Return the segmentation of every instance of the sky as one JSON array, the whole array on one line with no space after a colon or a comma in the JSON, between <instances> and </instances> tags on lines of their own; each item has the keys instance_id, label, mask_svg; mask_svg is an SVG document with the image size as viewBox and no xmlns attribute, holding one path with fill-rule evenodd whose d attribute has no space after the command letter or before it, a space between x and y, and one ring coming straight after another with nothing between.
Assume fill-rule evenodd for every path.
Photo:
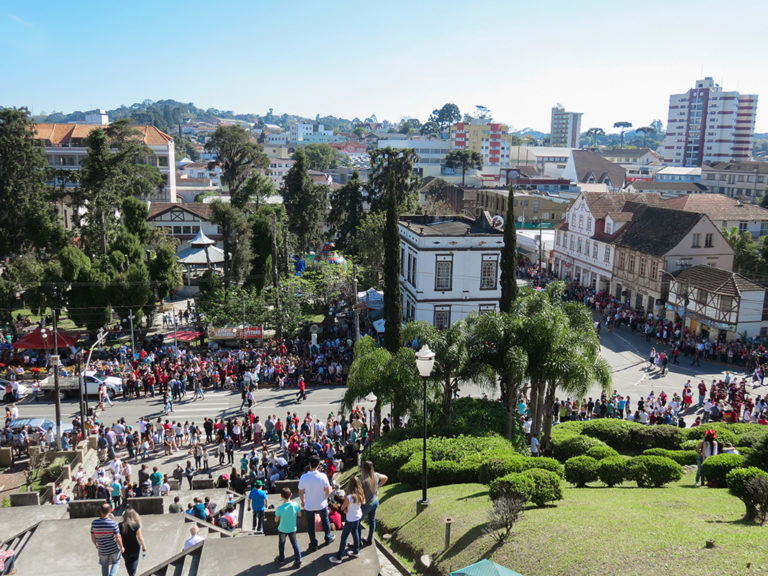
<instances>
[{"instance_id":1,"label":"sky","mask_svg":"<svg viewBox=\"0 0 768 576\"><path fill-rule=\"evenodd\" d=\"M452 101L464 112L472 112L476 105L488 106L494 119L517 129L529 127L548 133L551 109L558 102L569 111L583 112L582 131L598 126L612 133L614 121L628 121L638 128L660 118L666 127L669 95L684 92L703 76L711 76L726 89L768 97L764 29L768 14L768 1L746 0L730 3L707 0L647 0L641 3L624 0L551 0L547 2L419 0L385 2L318 0L261 1L133 0L129 2L0 0L0 106L27 106L35 114L114 108L146 100L172 99L239 113L287 113L310 117L327 115L395 120L407 117L426 119L432 110ZM758 101L756 132L768 132L768 114Z\"/></svg>"}]
</instances>

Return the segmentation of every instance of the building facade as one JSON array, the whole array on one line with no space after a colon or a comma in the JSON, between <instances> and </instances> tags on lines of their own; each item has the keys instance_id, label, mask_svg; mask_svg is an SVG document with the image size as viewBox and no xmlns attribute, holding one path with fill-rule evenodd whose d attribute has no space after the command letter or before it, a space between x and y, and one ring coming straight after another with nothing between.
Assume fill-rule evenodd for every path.
<instances>
[{"instance_id":1,"label":"building facade","mask_svg":"<svg viewBox=\"0 0 768 576\"><path fill-rule=\"evenodd\" d=\"M582 113L568 112L562 107L558 105L552 108L551 119L550 142L550 146L555 147L578 148L581 124Z\"/></svg>"},{"instance_id":2,"label":"building facade","mask_svg":"<svg viewBox=\"0 0 768 576\"><path fill-rule=\"evenodd\" d=\"M731 198L738 198L748 202L753 202L766 193L766 185L768 181L768 162L719 162L715 163L702 165L701 182L707 186L711 192L725 195Z\"/></svg>"},{"instance_id":3,"label":"building facade","mask_svg":"<svg viewBox=\"0 0 768 576\"><path fill-rule=\"evenodd\" d=\"M501 250L503 246L503 231L493 228L489 213L485 213L478 220L457 216L402 216L399 224L401 267L400 276L404 320L426 321L441 329L445 329L458 320L462 320L472 312L480 313L497 310L501 291L499 282Z\"/></svg>"},{"instance_id":4,"label":"building facade","mask_svg":"<svg viewBox=\"0 0 768 576\"><path fill-rule=\"evenodd\" d=\"M441 172L441 168L450 149L450 142L446 140L422 138L395 138L391 139L380 139L377 145L378 149L390 147L394 149L413 149L419 157L414 164L414 167L422 177L433 176L439 176Z\"/></svg>"},{"instance_id":5,"label":"building facade","mask_svg":"<svg viewBox=\"0 0 768 576\"><path fill-rule=\"evenodd\" d=\"M511 136L508 131L508 126L500 123L474 123L458 122L450 128L450 150L468 150L480 153L483 158L483 166L507 166L510 162Z\"/></svg>"},{"instance_id":6,"label":"building facade","mask_svg":"<svg viewBox=\"0 0 768 576\"><path fill-rule=\"evenodd\" d=\"M754 142L754 130L758 95L726 92L708 76L696 82L695 87L682 94L670 95L667 131L661 150L665 161L674 166L700 166L706 162L746 161L751 159Z\"/></svg>"}]
</instances>

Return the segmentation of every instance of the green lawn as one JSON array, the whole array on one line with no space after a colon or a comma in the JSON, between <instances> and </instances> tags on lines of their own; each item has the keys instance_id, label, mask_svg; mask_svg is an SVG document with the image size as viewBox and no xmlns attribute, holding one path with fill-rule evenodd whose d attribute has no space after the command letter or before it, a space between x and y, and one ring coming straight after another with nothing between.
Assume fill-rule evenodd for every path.
<instances>
[{"instance_id":1,"label":"green lawn","mask_svg":"<svg viewBox=\"0 0 768 576\"><path fill-rule=\"evenodd\" d=\"M467 484L438 487L428 491L433 504L422 515L416 516L416 502L420 497L420 491L406 491L401 484L385 486L377 518L382 532L393 533L392 546L404 556L414 559L425 553L432 555L434 574L446 574L484 558L489 558L526 576L644 575L666 573L676 576L726 575L732 576L765 574L768 563L768 527L742 523L743 503L723 489L693 488L689 474L680 482L661 489L640 489L629 483L610 489L604 487L566 488L563 502L544 509L528 508L514 529L511 539L501 546L483 532L490 503L485 485ZM443 552L445 516L454 517L451 547ZM704 548L707 539L715 539L715 549Z\"/></svg>"},{"instance_id":2,"label":"green lawn","mask_svg":"<svg viewBox=\"0 0 768 576\"><path fill-rule=\"evenodd\" d=\"M12 317L16 320L17 315L21 313L22 318L29 316L30 320L33 324L40 320L41 316L37 314L33 314L30 309L20 309L12 311ZM71 330L77 327L73 321L67 317L59 318L58 327L63 330ZM46 309L45 314L48 317L51 313L50 309Z\"/></svg>"}]
</instances>

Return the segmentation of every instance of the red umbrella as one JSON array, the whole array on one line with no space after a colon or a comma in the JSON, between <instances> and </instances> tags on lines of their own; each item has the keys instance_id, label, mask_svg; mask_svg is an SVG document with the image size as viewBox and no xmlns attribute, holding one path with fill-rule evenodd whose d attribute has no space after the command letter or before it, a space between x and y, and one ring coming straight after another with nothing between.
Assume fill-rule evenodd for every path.
<instances>
[{"instance_id":1,"label":"red umbrella","mask_svg":"<svg viewBox=\"0 0 768 576\"><path fill-rule=\"evenodd\" d=\"M52 349L54 344L53 341L53 333L50 328L46 328L47 338L43 338L42 328L37 329L21 338L11 345L17 349ZM57 343L59 348L64 348L74 346L79 339L79 334L66 333L59 330L57 334Z\"/></svg>"}]
</instances>

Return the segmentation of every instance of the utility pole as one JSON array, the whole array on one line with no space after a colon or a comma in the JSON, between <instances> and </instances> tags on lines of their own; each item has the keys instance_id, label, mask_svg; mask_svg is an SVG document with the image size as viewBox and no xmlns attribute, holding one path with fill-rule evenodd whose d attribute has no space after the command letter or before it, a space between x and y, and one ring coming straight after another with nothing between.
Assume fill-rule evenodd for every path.
<instances>
[{"instance_id":1,"label":"utility pole","mask_svg":"<svg viewBox=\"0 0 768 576\"><path fill-rule=\"evenodd\" d=\"M52 308L53 339L54 353L50 359L50 363L54 370L54 384L55 406L56 428L56 446L57 450L61 450L61 404L59 378L59 360L58 349L57 326L57 317L56 310Z\"/></svg>"},{"instance_id":2,"label":"utility pole","mask_svg":"<svg viewBox=\"0 0 768 576\"><path fill-rule=\"evenodd\" d=\"M278 262L277 230L276 227L276 214L272 211L271 218L272 244L272 269L273 281L275 292L275 305L278 319L280 317L281 311L279 285ZM282 338L282 319L280 319L277 324L277 329L276 334L277 338Z\"/></svg>"},{"instance_id":3,"label":"utility pole","mask_svg":"<svg viewBox=\"0 0 768 576\"><path fill-rule=\"evenodd\" d=\"M354 313L354 326L355 334L354 341L357 342L360 337L359 310L358 299L357 295L358 291L357 274L358 276L358 265L354 263L353 272L353 291Z\"/></svg>"},{"instance_id":4,"label":"utility pole","mask_svg":"<svg viewBox=\"0 0 768 576\"><path fill-rule=\"evenodd\" d=\"M135 351L134 330L133 321L135 317L131 309L130 308L128 317L130 322L131 342L131 360L135 359Z\"/></svg>"},{"instance_id":5,"label":"utility pole","mask_svg":"<svg viewBox=\"0 0 768 576\"><path fill-rule=\"evenodd\" d=\"M285 270L287 274L291 274L291 264L289 251L288 244L288 230L287 226L283 226L283 237L285 257L285 266L286 266Z\"/></svg>"}]
</instances>

